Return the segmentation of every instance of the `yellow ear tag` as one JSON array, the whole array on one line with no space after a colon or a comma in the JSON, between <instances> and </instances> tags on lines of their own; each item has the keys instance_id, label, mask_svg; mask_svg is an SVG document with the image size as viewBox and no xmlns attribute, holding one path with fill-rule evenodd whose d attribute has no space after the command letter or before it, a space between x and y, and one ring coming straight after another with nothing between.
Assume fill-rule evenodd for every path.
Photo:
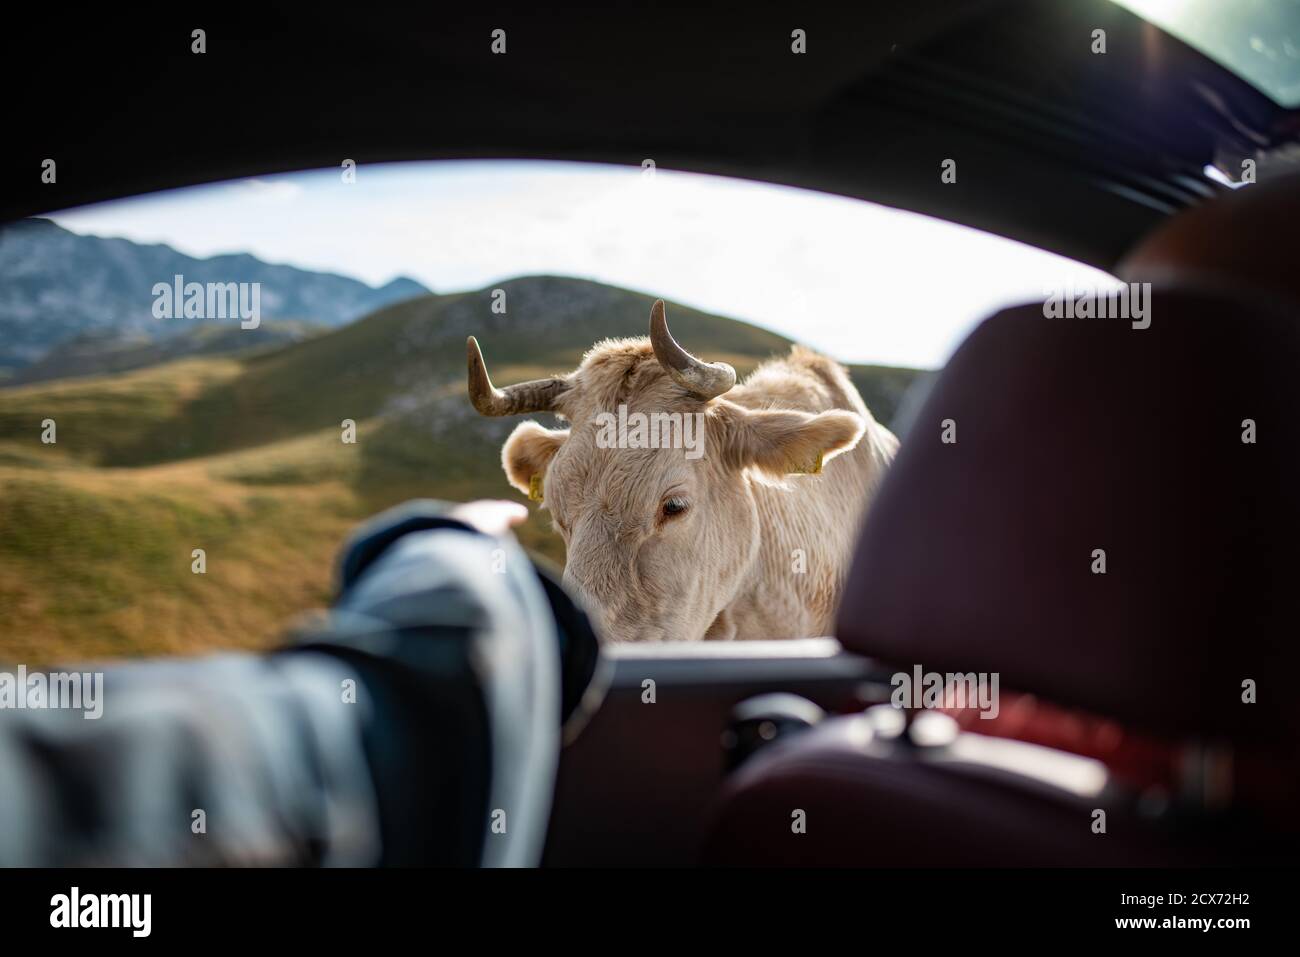
<instances>
[{"instance_id":1,"label":"yellow ear tag","mask_svg":"<svg viewBox=\"0 0 1300 957\"><path fill-rule=\"evenodd\" d=\"M821 474L823 466L823 457L824 453L819 452L814 462L811 467L801 467L794 470L796 474Z\"/></svg>"},{"instance_id":2,"label":"yellow ear tag","mask_svg":"<svg viewBox=\"0 0 1300 957\"><path fill-rule=\"evenodd\" d=\"M543 501L543 478L541 474L533 474L530 479L529 491L528 495L529 499L539 503Z\"/></svg>"}]
</instances>

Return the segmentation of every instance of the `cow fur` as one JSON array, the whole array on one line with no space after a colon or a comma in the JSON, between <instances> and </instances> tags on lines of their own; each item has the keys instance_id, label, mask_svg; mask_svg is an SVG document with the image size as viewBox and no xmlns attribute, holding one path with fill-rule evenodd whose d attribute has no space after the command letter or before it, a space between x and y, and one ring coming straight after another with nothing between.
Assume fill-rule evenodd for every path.
<instances>
[{"instance_id":1,"label":"cow fur","mask_svg":"<svg viewBox=\"0 0 1300 957\"><path fill-rule=\"evenodd\" d=\"M534 475L541 475L543 502L567 547L566 583L588 604L607 640L776 639L830 634L862 514L897 447L897 439L874 419L841 365L797 345L787 356L770 360L722 396L703 401L674 382L658 362L647 338L602 341L586 354L554 409L570 428L549 430L532 421L519 424L502 448L503 467L512 486L527 494ZM682 449L598 448L596 417L622 404L632 411L705 413L705 453L692 462ZM688 506L682 514L666 515L663 506L669 497ZM821 474L804 474L821 453Z\"/></svg>"}]
</instances>

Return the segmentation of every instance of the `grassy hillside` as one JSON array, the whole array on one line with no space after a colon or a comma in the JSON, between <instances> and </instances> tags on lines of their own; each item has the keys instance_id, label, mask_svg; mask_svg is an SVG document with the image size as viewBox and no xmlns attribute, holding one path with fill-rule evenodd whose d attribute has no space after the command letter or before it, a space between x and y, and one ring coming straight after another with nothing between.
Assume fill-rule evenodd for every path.
<instances>
[{"instance_id":1,"label":"grassy hillside","mask_svg":"<svg viewBox=\"0 0 1300 957\"><path fill-rule=\"evenodd\" d=\"M284 348L230 356L185 359L118 374L0 389L0 658L33 663L66 659L267 647L294 615L328 600L336 550L350 527L367 514L414 496L462 499L486 495L517 498L500 473L499 446L518 419L485 419L473 412L464 394L464 338L477 334L496 380L503 383L573 368L591 343L607 336L643 334L651 298L623 290L569 279L539 277L505 282L507 314L492 313L490 291L420 298L381 310L358 323ZM742 373L788 345L781 337L736 321L670 305L673 330L694 352L732 362ZM853 376L878 417L887 422L913 371L857 367ZM519 534L528 547L562 561L559 540L534 516ZM358 422L357 444L340 442L341 420ZM207 574L191 573L191 550L206 550ZM57 422L57 444L40 442L43 419Z\"/></svg>"},{"instance_id":2,"label":"grassy hillside","mask_svg":"<svg viewBox=\"0 0 1300 957\"><path fill-rule=\"evenodd\" d=\"M38 361L8 374L0 383L9 386L134 370L186 357L229 355L256 349L270 349L301 341L322 331L322 327L296 320L267 320L254 329L243 329L237 324L211 324L194 326L179 334L156 340L142 335L118 336L103 333L87 334L57 346Z\"/></svg>"}]
</instances>

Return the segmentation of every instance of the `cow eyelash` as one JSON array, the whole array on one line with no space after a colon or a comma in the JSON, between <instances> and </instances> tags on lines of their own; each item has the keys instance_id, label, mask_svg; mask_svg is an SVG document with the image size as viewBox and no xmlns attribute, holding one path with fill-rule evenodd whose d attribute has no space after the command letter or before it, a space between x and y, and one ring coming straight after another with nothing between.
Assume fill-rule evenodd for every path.
<instances>
[{"instance_id":1,"label":"cow eyelash","mask_svg":"<svg viewBox=\"0 0 1300 957\"><path fill-rule=\"evenodd\" d=\"M689 508L689 504L683 496L671 496L664 500L660 510L663 519L669 519L677 517L686 512Z\"/></svg>"}]
</instances>

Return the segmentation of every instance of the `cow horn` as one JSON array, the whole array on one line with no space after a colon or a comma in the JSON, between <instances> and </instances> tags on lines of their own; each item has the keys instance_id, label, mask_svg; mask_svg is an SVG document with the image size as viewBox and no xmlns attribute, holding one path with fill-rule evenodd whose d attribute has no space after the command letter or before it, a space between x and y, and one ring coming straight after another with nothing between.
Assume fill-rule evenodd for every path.
<instances>
[{"instance_id":1,"label":"cow horn","mask_svg":"<svg viewBox=\"0 0 1300 957\"><path fill-rule=\"evenodd\" d=\"M552 412L559 396L569 388L568 382L560 377L552 377L524 382L501 389L495 388L490 379L478 344L474 336L467 338L468 386L469 397L475 409L484 416L499 416L540 412Z\"/></svg>"},{"instance_id":2,"label":"cow horn","mask_svg":"<svg viewBox=\"0 0 1300 957\"><path fill-rule=\"evenodd\" d=\"M701 398L708 399L724 394L736 384L736 373L733 367L723 362L706 363L693 356L678 344L669 331L666 320L663 300L657 300L652 307L650 317L650 337L654 353L660 364L679 385Z\"/></svg>"}]
</instances>

